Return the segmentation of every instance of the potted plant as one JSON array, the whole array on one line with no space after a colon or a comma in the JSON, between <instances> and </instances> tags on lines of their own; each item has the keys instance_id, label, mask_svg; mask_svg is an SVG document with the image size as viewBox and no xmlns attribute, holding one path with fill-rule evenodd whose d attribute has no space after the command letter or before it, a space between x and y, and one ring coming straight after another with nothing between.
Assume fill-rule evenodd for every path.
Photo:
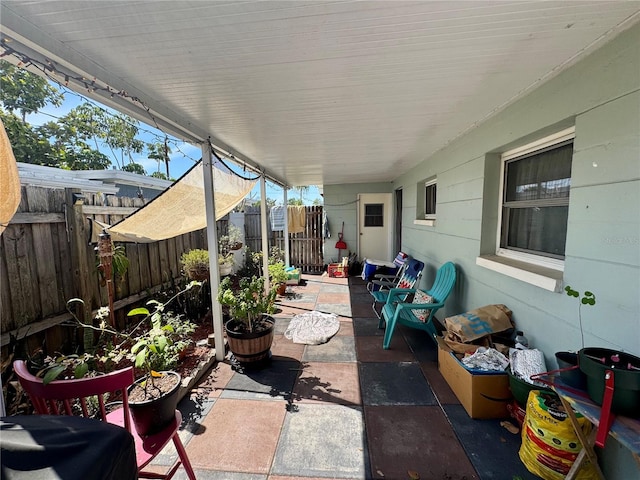
<instances>
[{"instance_id":1,"label":"potted plant","mask_svg":"<svg viewBox=\"0 0 640 480\"><path fill-rule=\"evenodd\" d=\"M134 383L128 390L130 410L135 428L140 435L147 435L159 431L173 419L178 400L178 390L182 380L178 373L168 369L174 366L184 346L174 342L172 335L175 331L172 315L164 312L164 304L153 300L147 303L156 307L151 311L144 307L131 310L127 316L143 316L141 322L150 322L150 328L142 333L132 336L131 340L135 342L127 353L127 358L134 362L135 367L143 370L146 374L138 379Z\"/></svg>"},{"instance_id":2,"label":"potted plant","mask_svg":"<svg viewBox=\"0 0 640 480\"><path fill-rule=\"evenodd\" d=\"M236 288L228 276L221 282L217 298L220 304L228 308L230 319L225 324L229 348L239 362L247 364L255 364L269 358L270 350L274 336L274 319L270 316L275 310L276 289L272 288L265 292L264 277L241 278Z\"/></svg>"},{"instance_id":3,"label":"potted plant","mask_svg":"<svg viewBox=\"0 0 640 480\"><path fill-rule=\"evenodd\" d=\"M218 239L218 244L219 252L225 255L233 251L239 250L243 245L241 231L238 227L232 224L229 224L228 229L228 233L225 235L221 235Z\"/></svg>"},{"instance_id":4,"label":"potted plant","mask_svg":"<svg viewBox=\"0 0 640 480\"><path fill-rule=\"evenodd\" d=\"M182 254L181 261L184 275L188 277L189 279L197 281L209 280L209 253L207 250L199 249L193 249Z\"/></svg>"},{"instance_id":5,"label":"potted plant","mask_svg":"<svg viewBox=\"0 0 640 480\"><path fill-rule=\"evenodd\" d=\"M278 295L284 295L286 291L286 283L288 276L283 262L279 261L268 265L268 269L270 281L273 286L276 287Z\"/></svg>"},{"instance_id":6,"label":"potted plant","mask_svg":"<svg viewBox=\"0 0 640 480\"><path fill-rule=\"evenodd\" d=\"M118 365L125 358L131 361L137 369L141 369L144 373L128 390L130 409L134 425L139 435L149 435L161 430L173 419L178 399L178 392L181 382L180 374L170 370L176 366L181 352L185 349L189 341L184 338L195 330L195 325L166 310L167 305L199 283L194 280L164 303L153 299L146 303L148 307L135 308L128 313L127 317L143 317L129 332L119 332L107 325L108 308L102 306L96 318L100 321L97 326L79 323L85 328L99 331L103 335L112 336L111 341L99 358L104 363L111 361ZM83 302L79 299L71 299L67 305L77 301ZM119 343L115 344L115 339L121 339ZM49 378L54 374L50 371Z\"/></svg>"},{"instance_id":7,"label":"potted plant","mask_svg":"<svg viewBox=\"0 0 640 480\"><path fill-rule=\"evenodd\" d=\"M578 353L571 351L561 351L555 353L556 361L560 370L560 375L562 379L566 384L576 388L582 389L586 389L586 377L578 367ZM592 306L596 304L595 295L589 291L585 291L581 299L580 293L572 288L571 286L567 285L564 290L567 296L576 298L580 300L578 308L579 325L581 336L581 347L584 348L584 339L581 312L582 305L588 305Z\"/></svg>"},{"instance_id":8,"label":"potted plant","mask_svg":"<svg viewBox=\"0 0 640 480\"><path fill-rule=\"evenodd\" d=\"M218 259L219 271L221 276L226 276L231 274L233 269L234 262L234 258L233 253L230 252L226 254L221 253L218 255Z\"/></svg>"}]
</instances>

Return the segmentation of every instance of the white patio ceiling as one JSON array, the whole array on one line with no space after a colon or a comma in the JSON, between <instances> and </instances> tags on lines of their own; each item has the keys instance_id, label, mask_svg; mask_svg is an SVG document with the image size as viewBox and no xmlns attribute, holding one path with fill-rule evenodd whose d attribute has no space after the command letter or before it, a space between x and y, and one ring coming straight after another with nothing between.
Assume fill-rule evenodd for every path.
<instances>
[{"instance_id":1,"label":"white patio ceiling","mask_svg":"<svg viewBox=\"0 0 640 480\"><path fill-rule=\"evenodd\" d=\"M640 2L374 1L78 1L1 1L0 21L6 45L29 56L52 61L57 71L83 76L99 85L139 98L162 127L183 138L202 140L210 136L214 145L263 166L274 177L289 185L331 184L390 181L477 124L617 34L640 20ZM98 90L90 94L149 123L148 113L138 105Z\"/></svg>"}]
</instances>

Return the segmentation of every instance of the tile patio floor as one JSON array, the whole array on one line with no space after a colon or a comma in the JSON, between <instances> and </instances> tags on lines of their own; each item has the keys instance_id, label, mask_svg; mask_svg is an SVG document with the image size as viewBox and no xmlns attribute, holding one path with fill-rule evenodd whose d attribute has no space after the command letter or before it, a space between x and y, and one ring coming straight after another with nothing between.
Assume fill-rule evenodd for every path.
<instances>
[{"instance_id":1,"label":"tile patio floor","mask_svg":"<svg viewBox=\"0 0 640 480\"><path fill-rule=\"evenodd\" d=\"M304 285L289 288L287 298L280 301L271 364L262 370L235 372L228 361L215 365L202 384L179 405L185 419L181 434L198 479L213 480L407 479L415 471L421 480L534 479L518 459L520 438L501 427L498 420L474 420L469 417L438 371L436 347L424 332L402 328L394 337L390 351L382 349L382 334L371 308L371 299L361 278L338 279L319 276L304 276ZM293 315L314 309L339 315L341 330L326 344L315 346L297 345L286 339L283 334ZM154 467L162 471L176 456L169 446ZM186 478L184 470L180 468L175 478Z\"/></svg>"}]
</instances>

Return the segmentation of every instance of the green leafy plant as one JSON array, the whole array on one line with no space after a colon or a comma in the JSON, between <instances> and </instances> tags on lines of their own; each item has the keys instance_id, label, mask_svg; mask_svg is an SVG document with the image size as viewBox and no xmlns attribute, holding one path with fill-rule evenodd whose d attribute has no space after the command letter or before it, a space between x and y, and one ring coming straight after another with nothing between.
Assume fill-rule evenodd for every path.
<instances>
[{"instance_id":1,"label":"green leafy plant","mask_svg":"<svg viewBox=\"0 0 640 480\"><path fill-rule=\"evenodd\" d=\"M229 224L227 234L219 236L218 241L218 250L221 255L226 256L232 252L232 251L237 250L242 247L242 236L240 228L232 224Z\"/></svg>"},{"instance_id":2,"label":"green leafy plant","mask_svg":"<svg viewBox=\"0 0 640 480\"><path fill-rule=\"evenodd\" d=\"M164 305L156 301L151 301L146 304L155 306L152 311L144 307L131 310L127 316L143 316L143 321L150 321L151 328L140 334L134 335L131 339L136 341L129 350L124 352L127 358L133 362L136 367L144 370L153 379L153 372L173 369L177 364L180 352L188 346L188 340L184 340L184 335L194 332L195 326L191 322L183 321L180 315L175 316L170 312L164 312Z\"/></svg>"},{"instance_id":3,"label":"green leafy plant","mask_svg":"<svg viewBox=\"0 0 640 480\"><path fill-rule=\"evenodd\" d=\"M268 269L270 281L273 285L278 285L286 283L288 276L283 262L276 262L278 263L269 264Z\"/></svg>"},{"instance_id":4,"label":"green leafy plant","mask_svg":"<svg viewBox=\"0 0 640 480\"><path fill-rule=\"evenodd\" d=\"M568 296L580 299L578 311L579 317L579 322L581 337L581 344L584 349L584 340L582 320L581 315L581 311L582 305L586 305L593 306L596 304L596 298L594 294L589 291L585 291L581 298L579 291L573 290L571 286L567 285L564 290Z\"/></svg>"},{"instance_id":5,"label":"green leafy plant","mask_svg":"<svg viewBox=\"0 0 640 480\"><path fill-rule=\"evenodd\" d=\"M261 319L263 314L272 314L275 310L275 300L277 292L273 286L269 291L265 291L265 281L263 277L254 277L248 278L241 278L236 288L229 277L224 278L220 285L217 299L221 305L228 307L232 319L242 323L248 332L253 332L259 319Z\"/></svg>"},{"instance_id":6,"label":"green leafy plant","mask_svg":"<svg viewBox=\"0 0 640 480\"><path fill-rule=\"evenodd\" d=\"M97 325L82 323L76 316L70 306L83 300L76 298L67 301L67 307L77 323L85 329L99 332L101 339L109 338L101 356L96 359L102 363L113 362L117 364L125 358L129 360L138 368L144 370L152 386L157 371L175 368L181 351L188 346L190 340L186 336L195 330L195 324L168 310L167 306L196 286L201 286L200 282L192 281L164 302L150 300L145 307L136 308L128 312L127 316L140 318L139 322L128 332L119 332L108 325L107 320L109 313L108 307L101 307L96 314ZM47 368L47 380L51 381L57 378L65 371L69 370L69 362L74 363L74 374L86 375L88 368L81 364L83 359L71 357L55 358ZM89 363L88 357L83 363Z\"/></svg>"},{"instance_id":7,"label":"green leafy plant","mask_svg":"<svg viewBox=\"0 0 640 480\"><path fill-rule=\"evenodd\" d=\"M52 357L48 355L44 360L44 367L35 375L42 377L45 385L56 379L82 378L88 375L90 371L95 369L96 359L91 353L84 353L82 354L74 354L68 355L58 354Z\"/></svg>"},{"instance_id":8,"label":"green leafy plant","mask_svg":"<svg viewBox=\"0 0 640 480\"><path fill-rule=\"evenodd\" d=\"M192 249L182 254L181 259L183 274L193 280L203 280L209 277L209 251L202 249Z\"/></svg>"},{"instance_id":9,"label":"green leafy plant","mask_svg":"<svg viewBox=\"0 0 640 480\"><path fill-rule=\"evenodd\" d=\"M233 253L224 254L220 253L218 256L218 264L221 266L226 266L233 265L234 263L234 258Z\"/></svg>"}]
</instances>

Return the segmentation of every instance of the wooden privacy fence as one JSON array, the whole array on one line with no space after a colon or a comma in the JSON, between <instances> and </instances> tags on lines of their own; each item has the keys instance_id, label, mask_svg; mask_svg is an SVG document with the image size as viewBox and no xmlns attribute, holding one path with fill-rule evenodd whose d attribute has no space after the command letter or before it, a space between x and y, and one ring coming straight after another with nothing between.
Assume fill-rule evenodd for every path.
<instances>
[{"instance_id":1,"label":"wooden privacy fence","mask_svg":"<svg viewBox=\"0 0 640 480\"><path fill-rule=\"evenodd\" d=\"M2 358L6 358L10 338L25 339L26 354L44 346L49 355L64 346L73 345L77 337L74 329L59 325L72 317L65 307L70 298L81 298L86 306L78 313L86 319L91 318L91 311L101 306L108 305L107 288L101 284L95 245L89 243L91 218L111 225L143 206L143 201L137 198L106 196L98 193L81 195L79 190L23 186L21 202L18 211L0 238L0 317ZM122 318L126 307L180 281L182 275L180 260L182 253L194 248L207 248L206 229L165 240L146 244L123 243L129 263L128 272L114 279L114 308ZM322 245L322 206L305 207L306 220L304 232L290 235L291 263L306 273L321 273L323 268ZM260 208L250 207L245 210L245 242L251 251L261 251ZM272 232L269 227L269 245L284 248L283 232ZM217 222L220 236L228 232L228 217Z\"/></svg>"},{"instance_id":2,"label":"wooden privacy fence","mask_svg":"<svg viewBox=\"0 0 640 480\"><path fill-rule=\"evenodd\" d=\"M97 267L98 261L93 245L89 243L89 217L111 225L143 205L142 199L88 194L83 199L78 190L23 186L21 202L18 211L0 238L0 314L2 357L6 358L4 349L12 336L18 338L27 337L26 349L31 352L45 344L55 349L73 340L73 329L58 327L60 323L71 317L66 308L66 301L74 297L85 300L85 315L93 309L108 304L106 288L101 286ZM200 230L162 241L146 244L124 243L129 268L125 275L115 278L115 310L121 309L178 280L181 276L180 256L191 248L207 248L206 231Z\"/></svg>"},{"instance_id":3,"label":"wooden privacy fence","mask_svg":"<svg viewBox=\"0 0 640 480\"><path fill-rule=\"evenodd\" d=\"M291 234L289 239L290 253L290 263L298 268L304 273L321 273L324 267L322 250L323 244L323 206L305 206L306 223L303 232ZM262 251L261 236L261 215L259 207L245 207L245 241L250 251ZM284 232L280 231L272 232L269 218L267 222L269 238L269 247L277 246L284 251Z\"/></svg>"}]
</instances>

